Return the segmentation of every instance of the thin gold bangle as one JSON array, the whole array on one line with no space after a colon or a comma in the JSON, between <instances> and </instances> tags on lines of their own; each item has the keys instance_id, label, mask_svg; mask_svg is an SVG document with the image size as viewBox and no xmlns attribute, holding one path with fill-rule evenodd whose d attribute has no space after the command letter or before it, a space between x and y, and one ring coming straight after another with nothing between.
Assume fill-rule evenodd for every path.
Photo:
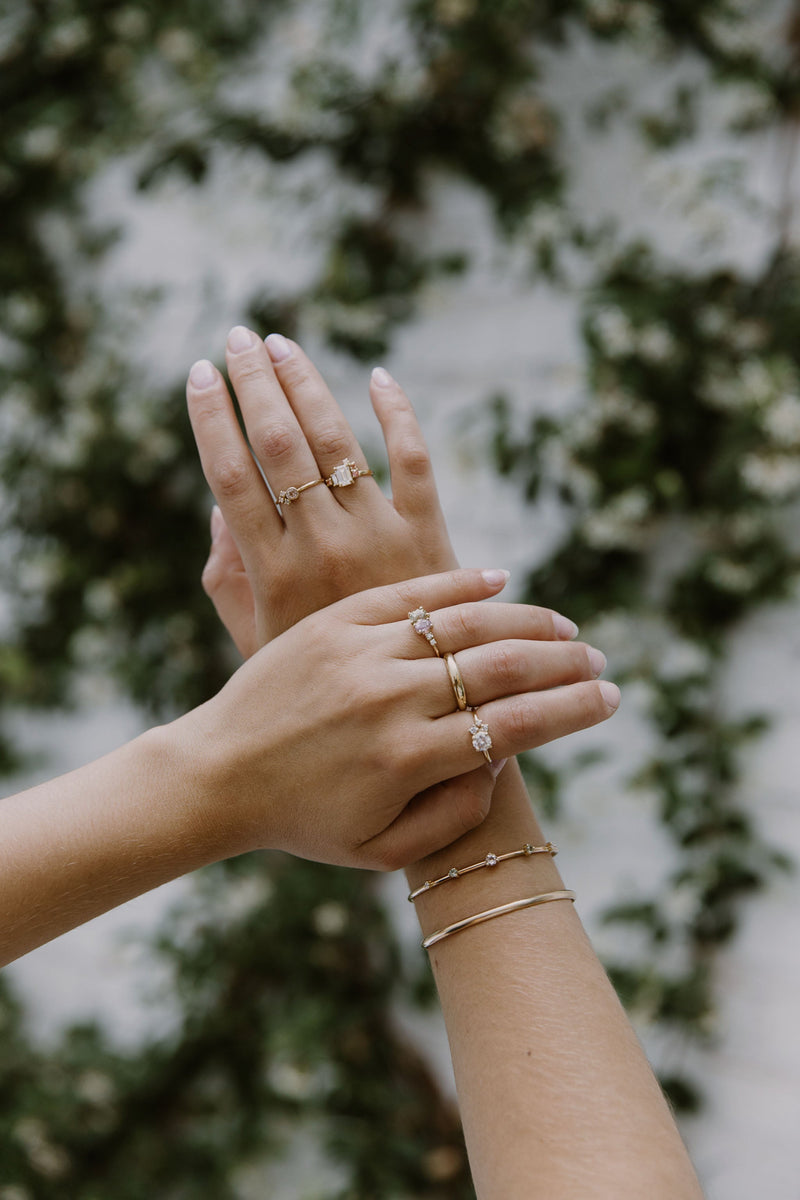
<instances>
[{"instance_id":1,"label":"thin gold bangle","mask_svg":"<svg viewBox=\"0 0 800 1200\"><path fill-rule=\"evenodd\" d=\"M466 928L515 911L553 901L562 900L574 901L576 897L575 892L570 890L559 890L540 894L511 902L476 914L458 921L435 932L424 939L422 943L422 948L427 950L440 941Z\"/></svg>"},{"instance_id":2,"label":"thin gold bangle","mask_svg":"<svg viewBox=\"0 0 800 1200\"><path fill-rule=\"evenodd\" d=\"M537 846L527 843L520 849L499 855L490 852L480 861L462 868L451 867L445 876L432 880L428 880L418 888L409 893L408 899L411 903L420 895L442 884L466 874L485 867L491 868L504 861L522 856L529 857L537 854L548 853L554 858L558 852L557 848L553 843L548 841L545 845Z\"/></svg>"}]
</instances>

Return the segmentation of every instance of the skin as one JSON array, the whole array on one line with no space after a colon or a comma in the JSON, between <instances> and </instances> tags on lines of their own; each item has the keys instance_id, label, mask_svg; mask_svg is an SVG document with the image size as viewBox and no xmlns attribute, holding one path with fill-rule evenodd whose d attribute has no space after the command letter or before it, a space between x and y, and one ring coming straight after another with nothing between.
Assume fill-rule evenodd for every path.
<instances>
[{"instance_id":1,"label":"skin","mask_svg":"<svg viewBox=\"0 0 800 1200\"><path fill-rule=\"evenodd\" d=\"M447 938L432 949L431 958L449 1038L468 1151L478 1200L505 1200L516 1196L545 1200L638 1200L642 1195L665 1200L698 1200L700 1188L666 1103L630 1025L570 903L559 901L505 915ZM393 535L407 538L395 561L416 563L415 554L440 556L434 567L452 565L428 456L409 402L394 381L371 382L371 398L384 431L392 467L392 507L406 527L398 526L365 479L339 496L315 487L279 519L259 475L244 468L245 445L234 434L231 402L220 376L212 370L203 389L190 384L187 395L204 470L221 509L212 517L213 542L203 584L243 655L322 594L326 601L380 567L373 554L374 540L358 534L385 520ZM346 454L361 462L335 402L298 346L283 339L278 348L289 355L271 364L255 337L227 360L254 450L274 491L296 483L328 471ZM446 847L406 867L411 889L487 855L546 841L531 809L517 764L511 760L500 773L485 818ZM424 936L471 913L565 886L551 857L543 854L480 870L424 893L415 904ZM547 703L554 703L547 733L556 737L578 695L582 705L594 695L594 721L612 713L620 697L613 685L575 681L550 694L531 663L565 647L554 640L577 632L561 617L524 648L513 639L502 646L501 688L529 687L525 701L514 700L516 714L531 704L541 722ZM457 653L468 696L495 730L494 715L483 704L478 661ZM585 659L585 681L603 667L589 647L574 646ZM491 773L482 767L451 782L456 789L479 777L491 789ZM457 650L437 611L434 625L444 648ZM221 487L215 460L221 456L236 485ZM319 563L334 564L338 552L344 555L349 569L328 575ZM294 431L291 439L274 441L267 432L273 426ZM258 511L252 534L247 521ZM300 433L285 411L293 410ZM496 750L511 755L506 742Z\"/></svg>"}]
</instances>

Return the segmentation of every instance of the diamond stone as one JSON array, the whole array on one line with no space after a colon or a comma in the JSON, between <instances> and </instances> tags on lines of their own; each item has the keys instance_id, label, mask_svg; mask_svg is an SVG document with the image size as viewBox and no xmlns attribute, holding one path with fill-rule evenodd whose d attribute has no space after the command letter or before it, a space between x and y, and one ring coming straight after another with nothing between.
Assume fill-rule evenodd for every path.
<instances>
[{"instance_id":1,"label":"diamond stone","mask_svg":"<svg viewBox=\"0 0 800 1200\"><path fill-rule=\"evenodd\" d=\"M353 481L353 475L350 461L346 460L337 466L332 473L335 486L341 487L350 485Z\"/></svg>"},{"instance_id":2,"label":"diamond stone","mask_svg":"<svg viewBox=\"0 0 800 1200\"><path fill-rule=\"evenodd\" d=\"M531 843L526 843L523 848L524 854L529 857L533 852L533 847Z\"/></svg>"},{"instance_id":3,"label":"diamond stone","mask_svg":"<svg viewBox=\"0 0 800 1200\"><path fill-rule=\"evenodd\" d=\"M454 867L449 870L448 874L450 878L457 878L459 873L457 868Z\"/></svg>"},{"instance_id":4,"label":"diamond stone","mask_svg":"<svg viewBox=\"0 0 800 1200\"><path fill-rule=\"evenodd\" d=\"M496 854L491 852L486 855L485 861L486 867L493 867L497 865L498 860Z\"/></svg>"},{"instance_id":5,"label":"diamond stone","mask_svg":"<svg viewBox=\"0 0 800 1200\"><path fill-rule=\"evenodd\" d=\"M474 733L472 737L472 744L475 749L480 752L488 751L492 746L492 740L487 730L479 730Z\"/></svg>"},{"instance_id":6,"label":"diamond stone","mask_svg":"<svg viewBox=\"0 0 800 1200\"><path fill-rule=\"evenodd\" d=\"M432 622L427 616L414 621L414 629L421 634L427 633L432 627Z\"/></svg>"},{"instance_id":7,"label":"diamond stone","mask_svg":"<svg viewBox=\"0 0 800 1200\"><path fill-rule=\"evenodd\" d=\"M284 495L286 501L290 503L296 501L299 496L299 490L295 487L290 487L285 490Z\"/></svg>"}]
</instances>

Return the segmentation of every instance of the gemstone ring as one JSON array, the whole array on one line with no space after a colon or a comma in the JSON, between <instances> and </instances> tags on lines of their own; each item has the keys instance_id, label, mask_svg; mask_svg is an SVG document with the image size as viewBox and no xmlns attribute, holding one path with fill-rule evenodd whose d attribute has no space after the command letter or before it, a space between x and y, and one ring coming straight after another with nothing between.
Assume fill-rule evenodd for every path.
<instances>
[{"instance_id":1,"label":"gemstone ring","mask_svg":"<svg viewBox=\"0 0 800 1200\"><path fill-rule=\"evenodd\" d=\"M408 617L416 633L423 637L429 642L437 657L441 657L437 642L433 632L433 623L429 613L424 608L420 607L413 611L408 613Z\"/></svg>"}]
</instances>

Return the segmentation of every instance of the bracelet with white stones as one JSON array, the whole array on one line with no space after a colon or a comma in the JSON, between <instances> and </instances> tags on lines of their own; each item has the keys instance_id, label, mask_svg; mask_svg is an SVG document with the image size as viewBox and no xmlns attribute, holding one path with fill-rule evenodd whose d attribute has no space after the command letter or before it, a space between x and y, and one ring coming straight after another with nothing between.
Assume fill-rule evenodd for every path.
<instances>
[{"instance_id":1,"label":"bracelet with white stones","mask_svg":"<svg viewBox=\"0 0 800 1200\"><path fill-rule=\"evenodd\" d=\"M557 848L553 843L548 841L545 845L537 846L527 843L520 849L498 855L490 852L480 861L461 868L453 867L443 876L434 880L428 880L408 895L408 899L411 903L420 895L442 884L461 876L486 867L492 868L504 861L519 857L529 857L533 855L545 853L549 854L554 858L557 853Z\"/></svg>"}]
</instances>

